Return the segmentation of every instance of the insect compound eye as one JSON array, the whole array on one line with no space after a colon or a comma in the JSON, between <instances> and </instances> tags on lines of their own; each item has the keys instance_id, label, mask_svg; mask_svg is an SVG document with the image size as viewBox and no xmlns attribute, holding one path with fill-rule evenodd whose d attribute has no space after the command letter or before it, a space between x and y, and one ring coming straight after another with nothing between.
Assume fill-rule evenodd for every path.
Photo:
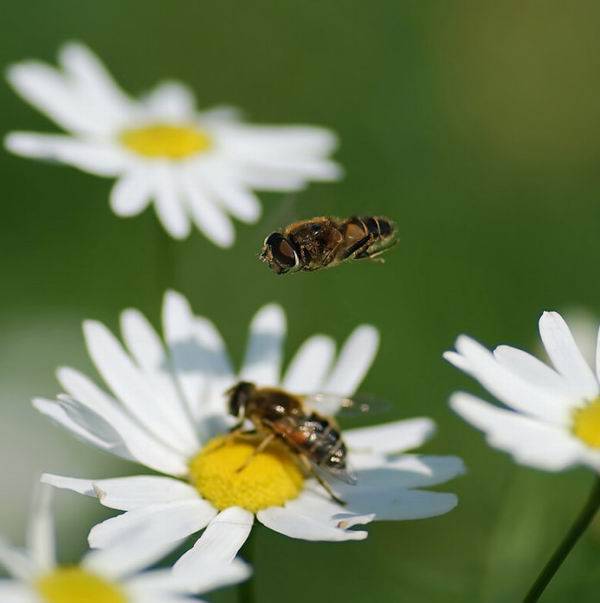
<instances>
[{"instance_id":1,"label":"insect compound eye","mask_svg":"<svg viewBox=\"0 0 600 603\"><path fill-rule=\"evenodd\" d=\"M273 233L266 239L265 243L270 249L274 260L281 266L288 269L295 267L298 263L298 258L292 246L283 235L277 233Z\"/></svg>"},{"instance_id":2,"label":"insect compound eye","mask_svg":"<svg viewBox=\"0 0 600 603\"><path fill-rule=\"evenodd\" d=\"M251 396L252 391L254 390L254 386L250 383L244 382L240 382L230 390L229 409L230 414L238 418L244 411L247 403Z\"/></svg>"}]
</instances>

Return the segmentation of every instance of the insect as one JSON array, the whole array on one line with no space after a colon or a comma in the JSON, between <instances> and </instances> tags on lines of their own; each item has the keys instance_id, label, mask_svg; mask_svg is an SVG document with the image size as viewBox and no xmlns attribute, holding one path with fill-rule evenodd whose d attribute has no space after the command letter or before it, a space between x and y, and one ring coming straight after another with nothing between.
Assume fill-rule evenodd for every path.
<instances>
[{"instance_id":1,"label":"insect","mask_svg":"<svg viewBox=\"0 0 600 603\"><path fill-rule=\"evenodd\" d=\"M343 500L337 497L323 476L330 476L354 485L356 480L347 467L347 450L334 419L308 408L305 397L289 393L281 389L268 387L261 388L249 382L242 381L226 392L229 397L229 412L240 420L230 433L233 435L258 435L261 439L253 454L239 470L243 470L255 455L261 452L276 438L285 443L290 450L295 453L307 472L313 475L334 501L345 505ZM244 430L244 423L247 418L254 426L253 431ZM326 395L326 402L332 403L334 396Z\"/></svg>"},{"instance_id":2,"label":"insect","mask_svg":"<svg viewBox=\"0 0 600 603\"><path fill-rule=\"evenodd\" d=\"M352 259L366 259L384 261L379 257L398 242L396 224L384 216L372 216L356 217L341 219L330 217L318 217L293 223L282 229L267 235L258 259L266 263L277 274L301 271L312 271L335 266Z\"/></svg>"}]
</instances>

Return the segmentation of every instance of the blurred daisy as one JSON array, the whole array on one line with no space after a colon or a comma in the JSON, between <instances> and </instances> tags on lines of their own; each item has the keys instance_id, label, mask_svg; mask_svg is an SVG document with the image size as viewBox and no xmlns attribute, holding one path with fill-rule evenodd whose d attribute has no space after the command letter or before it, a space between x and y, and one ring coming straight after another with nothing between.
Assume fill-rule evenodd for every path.
<instances>
[{"instance_id":1,"label":"blurred daisy","mask_svg":"<svg viewBox=\"0 0 600 603\"><path fill-rule=\"evenodd\" d=\"M165 547L148 547L146 542L143 548L131 538L104 550L87 552L78 565L59 565L56 558L53 520L50 506L51 488L42 486L34 505L27 535L27 548L21 551L0 539L0 563L12 577L8 579L0 579L0 600L4 603L183 603L200 600L191 596L192 592L199 593L240 582L249 576L248 565L236 560L230 564L216 564L200 566L192 584L185 586L168 570L141 571L163 556Z\"/></svg>"},{"instance_id":2,"label":"blurred daisy","mask_svg":"<svg viewBox=\"0 0 600 603\"><path fill-rule=\"evenodd\" d=\"M181 240L189 235L191 221L215 244L226 248L234 243L234 231L229 215L247 223L253 223L260 217L261 205L252 190L293 191L306 187L307 182L337 180L341 174L340 167L328 158L336 145L335 136L326 129L303 126L255 126L244 124L235 110L224 107L198 112L192 92L184 84L165 81L140 100L134 100L122 91L96 56L82 44L70 43L63 46L59 54L60 70L36 61L19 62L8 69L8 81L22 97L57 123L69 135L59 135L15 132L8 135L5 142L7 149L21 156L59 161L96 175L118 178L110 195L111 208L122 217L137 215L153 201L158 218L171 236Z\"/></svg>"},{"instance_id":3,"label":"blurred daisy","mask_svg":"<svg viewBox=\"0 0 600 603\"><path fill-rule=\"evenodd\" d=\"M595 315L587 309L583 307L571 307L565 309L562 314L569 327L577 345L585 360L590 366L594 366L596 357L596 348L600 323ZM543 345L539 344L536 348L541 358L547 362L550 361L545 352Z\"/></svg>"},{"instance_id":4,"label":"blurred daisy","mask_svg":"<svg viewBox=\"0 0 600 603\"><path fill-rule=\"evenodd\" d=\"M445 513L457 505L455 494L423 491L421 487L439 484L463 472L462 460L454 457L419 456L399 454L420 445L434 431L430 419L420 418L347 431L343 435L350 450L349 461L357 475L358 485L339 484L335 490L348 504L341 506L314 480L301 471L296 456L280 443L258 452L254 443L229 439L226 446L221 443L236 419L228 415L225 391L240 380L306 394L324 392L349 397L363 379L374 358L378 345L378 332L366 324L354 330L335 359L335 344L328 336L316 335L307 340L295 355L284 375L280 377L285 318L280 306L268 305L261 309L251 322L249 344L240 374L235 374L218 331L207 319L194 316L185 298L169 291L164 302L163 326L167 349L144 317L134 309L122 313L121 328L127 352L102 323L86 322L83 329L91 358L113 395L109 395L82 374L70 368L59 369L58 378L69 396L54 401L38 399L33 403L43 413L88 442L166 475L145 475L113 479L77 479L52 475L43 476L45 482L98 498L103 505L127 512L93 527L89 539L92 547L106 548L133 529L150 543L173 542L206 528L194 546L174 566L179 573L193 575L204 556L232 559L246 540L256 519L266 526L292 538L330 541L363 540L368 534L352 527L376 520L420 519Z\"/></svg>"},{"instance_id":5,"label":"blurred daisy","mask_svg":"<svg viewBox=\"0 0 600 603\"><path fill-rule=\"evenodd\" d=\"M469 337L462 335L456 341L456 351L446 352L443 356L451 363L476 379L508 408L499 408L466 393L455 393L450 402L453 409L465 419L486 433L489 444L510 453L517 462L547 471L558 471L582 463L600 472L600 389L598 375L600 364L596 365L596 373L591 369L564 319L557 312L544 312L539 322L540 337L552 366L549 366L528 353L506 345L499 346L491 353Z\"/></svg>"}]
</instances>

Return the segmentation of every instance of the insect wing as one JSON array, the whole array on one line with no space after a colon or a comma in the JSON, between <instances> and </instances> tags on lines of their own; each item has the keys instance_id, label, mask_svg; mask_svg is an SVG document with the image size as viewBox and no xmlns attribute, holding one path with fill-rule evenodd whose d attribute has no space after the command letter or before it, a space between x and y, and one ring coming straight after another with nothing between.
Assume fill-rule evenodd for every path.
<instances>
[{"instance_id":1,"label":"insect wing","mask_svg":"<svg viewBox=\"0 0 600 603\"><path fill-rule=\"evenodd\" d=\"M332 478L350 485L356 485L357 479L353 471L347 467L343 469L339 468L334 468L323 465L320 465L311 461L311 464L316 473L323 479Z\"/></svg>"},{"instance_id":2,"label":"insect wing","mask_svg":"<svg viewBox=\"0 0 600 603\"><path fill-rule=\"evenodd\" d=\"M321 414L329 416L344 416L349 417L367 414L386 412L391 406L389 402L368 394L358 394L352 397L346 397L328 393L316 393L311 395L302 396L303 401L312 409Z\"/></svg>"}]
</instances>

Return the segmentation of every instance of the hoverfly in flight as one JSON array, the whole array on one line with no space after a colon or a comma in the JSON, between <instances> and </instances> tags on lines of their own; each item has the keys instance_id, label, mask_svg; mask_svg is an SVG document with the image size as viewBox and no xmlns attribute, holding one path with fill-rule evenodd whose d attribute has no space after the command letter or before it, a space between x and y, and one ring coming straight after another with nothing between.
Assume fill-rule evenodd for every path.
<instances>
[{"instance_id":1,"label":"hoverfly in flight","mask_svg":"<svg viewBox=\"0 0 600 603\"><path fill-rule=\"evenodd\" d=\"M384 216L366 216L341 219L330 217L318 217L293 223L279 231L271 233L265 240L259 258L277 274L283 274L300 271L312 271L336 266L348 260L368 259L382 261L381 255L398 243L396 224Z\"/></svg>"}]
</instances>

